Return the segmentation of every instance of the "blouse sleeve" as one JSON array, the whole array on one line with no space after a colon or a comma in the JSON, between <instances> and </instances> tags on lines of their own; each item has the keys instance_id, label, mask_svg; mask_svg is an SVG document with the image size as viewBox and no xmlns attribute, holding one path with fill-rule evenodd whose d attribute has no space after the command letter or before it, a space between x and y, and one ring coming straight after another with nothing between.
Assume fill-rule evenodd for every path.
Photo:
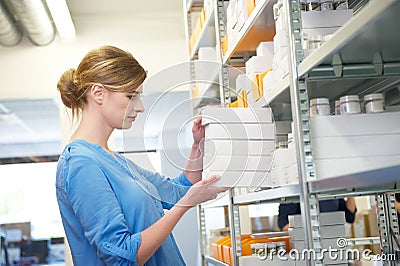
<instances>
[{"instance_id":1,"label":"blouse sleeve","mask_svg":"<svg viewBox=\"0 0 400 266\"><path fill-rule=\"evenodd\" d=\"M346 207L346 202L343 198L339 199L339 211L344 211L345 213L345 219L347 223L354 223L357 210L353 213Z\"/></svg>"},{"instance_id":2,"label":"blouse sleeve","mask_svg":"<svg viewBox=\"0 0 400 266\"><path fill-rule=\"evenodd\" d=\"M69 159L69 172L64 174L66 175L66 192L72 208L84 229L84 233L91 245L95 246L97 250L99 258L103 260L106 265L136 265L137 252L141 242L141 237L140 233L132 234L129 230L120 206L111 187L99 165L90 158L82 157L76 157Z\"/></svg>"},{"instance_id":3,"label":"blouse sleeve","mask_svg":"<svg viewBox=\"0 0 400 266\"><path fill-rule=\"evenodd\" d=\"M183 197L192 185L192 184L184 174L183 172L179 175L177 177L173 178L166 177L158 173L147 170L140 167L131 161L130 161L135 168L138 172L140 174L150 182L156 187L160 196L162 203L164 209L169 209L173 207L177 201Z\"/></svg>"}]
</instances>

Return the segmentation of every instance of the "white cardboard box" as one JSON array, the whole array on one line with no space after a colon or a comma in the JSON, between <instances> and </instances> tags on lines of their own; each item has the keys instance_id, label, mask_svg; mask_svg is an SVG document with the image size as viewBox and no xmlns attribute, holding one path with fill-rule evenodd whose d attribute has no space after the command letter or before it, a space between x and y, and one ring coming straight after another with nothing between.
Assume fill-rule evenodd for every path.
<instances>
[{"instance_id":1,"label":"white cardboard box","mask_svg":"<svg viewBox=\"0 0 400 266\"><path fill-rule=\"evenodd\" d=\"M206 61L211 61L216 62L217 60L217 56L216 47L200 47L198 52L198 56L199 60Z\"/></svg>"},{"instance_id":2,"label":"white cardboard box","mask_svg":"<svg viewBox=\"0 0 400 266\"><path fill-rule=\"evenodd\" d=\"M311 11L301 12L302 23L303 29L307 29L320 27L321 28L338 27L342 26L353 17L353 9L345 9L341 10L319 11Z\"/></svg>"},{"instance_id":3,"label":"white cardboard box","mask_svg":"<svg viewBox=\"0 0 400 266\"><path fill-rule=\"evenodd\" d=\"M383 113L346 115L324 116L319 116L311 117L310 128L312 138L323 137L333 137L335 136L340 137L345 136L368 135L393 134L400 134L400 112L381 112Z\"/></svg>"},{"instance_id":4,"label":"white cardboard box","mask_svg":"<svg viewBox=\"0 0 400 266\"><path fill-rule=\"evenodd\" d=\"M204 143L204 154L207 155L266 155L270 155L274 152L275 144L274 140L222 140L206 139Z\"/></svg>"},{"instance_id":5,"label":"white cardboard box","mask_svg":"<svg viewBox=\"0 0 400 266\"><path fill-rule=\"evenodd\" d=\"M259 56L264 56L273 57L274 55L274 45L272 41L268 42L260 42L256 49L256 55Z\"/></svg>"},{"instance_id":6,"label":"white cardboard box","mask_svg":"<svg viewBox=\"0 0 400 266\"><path fill-rule=\"evenodd\" d=\"M320 226L320 233L322 238L330 238L345 237L345 228L344 224L339 224L341 225L332 225ZM290 228L289 226L289 235L293 241L304 240L305 238L304 232L304 228Z\"/></svg>"},{"instance_id":7,"label":"white cardboard box","mask_svg":"<svg viewBox=\"0 0 400 266\"><path fill-rule=\"evenodd\" d=\"M328 137L312 138L312 150L314 159L344 158L378 156L390 156L388 155L400 156L400 132L399 134L381 135L368 135L354 136L332 137Z\"/></svg>"},{"instance_id":8,"label":"white cardboard box","mask_svg":"<svg viewBox=\"0 0 400 266\"><path fill-rule=\"evenodd\" d=\"M271 166L272 160L272 156L250 155L236 155L232 156L226 155L205 155L203 158L203 168L206 172L218 170L227 171L261 171L265 172L269 170Z\"/></svg>"},{"instance_id":9,"label":"white cardboard box","mask_svg":"<svg viewBox=\"0 0 400 266\"><path fill-rule=\"evenodd\" d=\"M275 140L275 124L208 124L205 128L205 139L226 139L230 140L232 139L263 140Z\"/></svg>"},{"instance_id":10,"label":"white cardboard box","mask_svg":"<svg viewBox=\"0 0 400 266\"><path fill-rule=\"evenodd\" d=\"M400 165L400 155L395 156L384 156L360 157L346 158L324 159L315 159L315 164L317 176L318 179L322 179L341 176L351 175L357 173L374 170Z\"/></svg>"},{"instance_id":11,"label":"white cardboard box","mask_svg":"<svg viewBox=\"0 0 400 266\"><path fill-rule=\"evenodd\" d=\"M246 123L272 123L272 110L269 108L227 108L209 107L202 110L202 125L205 125L217 123L237 123L241 124Z\"/></svg>"},{"instance_id":12,"label":"white cardboard box","mask_svg":"<svg viewBox=\"0 0 400 266\"><path fill-rule=\"evenodd\" d=\"M263 80L264 92L264 96L268 95L267 94L267 92L271 91L276 86L275 73L274 71L270 71L264 76Z\"/></svg>"},{"instance_id":13,"label":"white cardboard box","mask_svg":"<svg viewBox=\"0 0 400 266\"><path fill-rule=\"evenodd\" d=\"M236 79L236 91L238 92L242 89L249 93L252 91L252 86L258 86L245 74L239 74L237 78Z\"/></svg>"},{"instance_id":14,"label":"white cardboard box","mask_svg":"<svg viewBox=\"0 0 400 266\"><path fill-rule=\"evenodd\" d=\"M204 179L213 175L219 175L221 178L212 185L218 186L229 187L257 187L262 185L264 179L268 178L268 172L254 171L207 171L209 172L203 171L202 175Z\"/></svg>"},{"instance_id":15,"label":"white cardboard box","mask_svg":"<svg viewBox=\"0 0 400 266\"><path fill-rule=\"evenodd\" d=\"M273 59L273 55L270 55L266 56L253 56L249 59L247 60L245 64L246 68L246 74L249 75L258 73L262 73L271 68L272 66Z\"/></svg>"},{"instance_id":16,"label":"white cardboard box","mask_svg":"<svg viewBox=\"0 0 400 266\"><path fill-rule=\"evenodd\" d=\"M274 152L274 164L279 167L286 167L296 163L297 162L296 153L295 149L292 149L284 148L282 149L276 149Z\"/></svg>"},{"instance_id":17,"label":"white cardboard box","mask_svg":"<svg viewBox=\"0 0 400 266\"><path fill-rule=\"evenodd\" d=\"M275 52L280 49L287 49L288 44L287 46L286 35L286 31L281 31L283 32L277 32L273 38L274 46L274 50Z\"/></svg>"},{"instance_id":18,"label":"white cardboard box","mask_svg":"<svg viewBox=\"0 0 400 266\"><path fill-rule=\"evenodd\" d=\"M344 211L338 211L334 212L324 212L320 213L320 220L319 222L321 226L337 225L341 225L346 223L345 219L345 215ZM288 217L289 223L289 227L294 228L303 228L302 220L302 216L300 215L289 215Z\"/></svg>"}]
</instances>

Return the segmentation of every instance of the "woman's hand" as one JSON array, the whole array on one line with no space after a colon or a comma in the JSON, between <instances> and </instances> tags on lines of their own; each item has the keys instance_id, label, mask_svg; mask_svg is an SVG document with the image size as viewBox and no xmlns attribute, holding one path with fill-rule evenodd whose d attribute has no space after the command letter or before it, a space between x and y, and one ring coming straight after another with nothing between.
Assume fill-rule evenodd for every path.
<instances>
[{"instance_id":1,"label":"woman's hand","mask_svg":"<svg viewBox=\"0 0 400 266\"><path fill-rule=\"evenodd\" d=\"M220 178L219 176L214 175L206 179L200 181L194 184L175 206L192 207L209 200L216 199L219 193L221 193L229 189L228 187L219 187L211 185Z\"/></svg>"},{"instance_id":2,"label":"woman's hand","mask_svg":"<svg viewBox=\"0 0 400 266\"><path fill-rule=\"evenodd\" d=\"M201 112L199 115L194 121L192 129L193 139L195 144L199 144L205 137L205 131L204 126L201 125L202 121Z\"/></svg>"}]
</instances>

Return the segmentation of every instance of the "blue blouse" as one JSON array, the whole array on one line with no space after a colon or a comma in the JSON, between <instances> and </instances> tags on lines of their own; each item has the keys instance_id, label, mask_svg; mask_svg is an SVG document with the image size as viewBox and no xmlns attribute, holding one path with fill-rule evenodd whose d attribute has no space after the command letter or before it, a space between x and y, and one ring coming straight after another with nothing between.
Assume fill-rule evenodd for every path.
<instances>
[{"instance_id":1,"label":"blue blouse","mask_svg":"<svg viewBox=\"0 0 400 266\"><path fill-rule=\"evenodd\" d=\"M82 140L76 140L66 146L59 159L56 180L56 193L63 224L70 245L74 266L105 265L136 265L137 251L141 243L141 232L153 224L164 215L163 209L169 209L184 195L192 184L183 173L173 180L141 168L137 165L116 152L117 160L98 145L92 144ZM186 265L171 233L145 265Z\"/></svg>"}]
</instances>

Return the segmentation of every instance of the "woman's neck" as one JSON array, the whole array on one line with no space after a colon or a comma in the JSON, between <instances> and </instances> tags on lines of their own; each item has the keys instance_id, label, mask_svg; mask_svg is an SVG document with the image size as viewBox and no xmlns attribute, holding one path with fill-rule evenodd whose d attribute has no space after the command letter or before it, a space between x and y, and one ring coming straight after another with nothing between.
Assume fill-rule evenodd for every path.
<instances>
[{"instance_id":1,"label":"woman's neck","mask_svg":"<svg viewBox=\"0 0 400 266\"><path fill-rule=\"evenodd\" d=\"M108 147L108 141L113 129L103 123L103 122L98 116L94 116L89 112L82 111L81 120L78 127L71 137L71 141L78 139L81 139L93 144L97 144L108 152L111 153Z\"/></svg>"}]
</instances>

